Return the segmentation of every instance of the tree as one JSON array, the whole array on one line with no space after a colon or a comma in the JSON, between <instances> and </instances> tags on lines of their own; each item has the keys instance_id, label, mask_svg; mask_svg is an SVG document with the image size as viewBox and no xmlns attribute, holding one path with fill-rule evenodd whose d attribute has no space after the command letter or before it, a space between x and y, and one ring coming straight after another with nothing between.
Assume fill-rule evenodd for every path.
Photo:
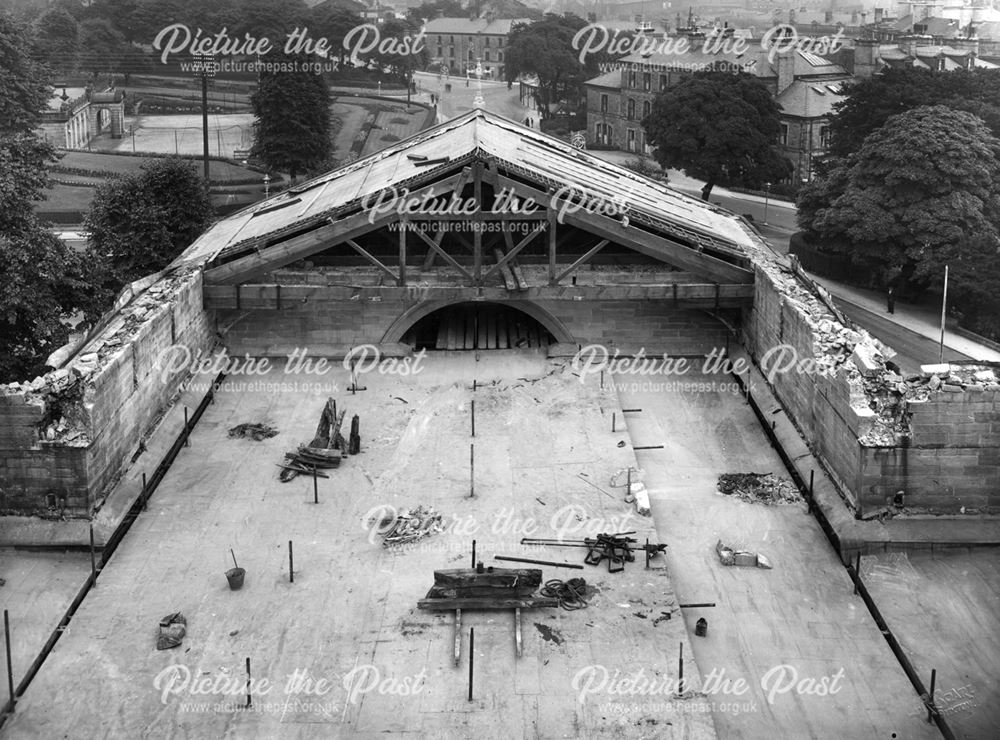
<instances>
[{"instance_id":1,"label":"tree","mask_svg":"<svg viewBox=\"0 0 1000 740\"><path fill-rule=\"evenodd\" d=\"M162 269L181 253L208 225L212 215L212 208L204 181L189 161L175 157L169 157L145 164L136 172L116 177L98 188L84 223L89 235L88 261L92 266L92 278L103 310L124 284Z\"/></svg>"},{"instance_id":2,"label":"tree","mask_svg":"<svg viewBox=\"0 0 1000 740\"><path fill-rule=\"evenodd\" d=\"M250 155L260 159L273 169L289 173L293 180L299 174L317 171L329 164L332 149L329 89L321 75L300 71L273 71L262 73L257 91L252 94L250 100L255 119L254 124L255 141ZM291 60L309 61L306 57L290 57Z\"/></svg>"},{"instance_id":3,"label":"tree","mask_svg":"<svg viewBox=\"0 0 1000 740\"><path fill-rule=\"evenodd\" d=\"M1000 292L997 265L1000 260L1000 144L981 120L971 114L942 106L924 106L890 117L883 126L867 136L858 152L836 161L826 173L805 186L799 200L799 222L811 237L851 255L853 260L871 270L881 285L925 287L940 279L944 263L951 267L955 292L968 310L979 311Z\"/></svg>"},{"instance_id":4,"label":"tree","mask_svg":"<svg viewBox=\"0 0 1000 740\"><path fill-rule=\"evenodd\" d=\"M649 143L655 146L654 157L665 168L683 169L688 175L705 180L701 198L707 201L715 184L758 187L769 181L781 181L792 172L791 164L779 154L775 145L780 131L779 108L764 85L753 76L741 72L737 74L718 71L696 72L660 93L654 100L651 112L642 122Z\"/></svg>"},{"instance_id":5,"label":"tree","mask_svg":"<svg viewBox=\"0 0 1000 740\"><path fill-rule=\"evenodd\" d=\"M45 167L54 154L52 148L38 138L36 127L49 96L45 70L33 59L29 29L0 10L0 179L0 304L0 380L18 380L41 372L45 357L63 343L68 332L63 320L83 301L84 293L80 278L81 262L73 252L46 230L34 215L34 203L42 199L48 182Z\"/></svg>"},{"instance_id":6,"label":"tree","mask_svg":"<svg viewBox=\"0 0 1000 740\"><path fill-rule=\"evenodd\" d=\"M327 39L331 48L336 51L340 66L344 64L344 58L347 52L343 44L344 38L352 29L361 25L363 21L356 13L328 0L312 8L309 28L312 38L322 37Z\"/></svg>"},{"instance_id":7,"label":"tree","mask_svg":"<svg viewBox=\"0 0 1000 740\"><path fill-rule=\"evenodd\" d=\"M459 0L426 0L418 6L411 7L407 14L408 19L419 25L424 21L432 20L439 17L465 17L466 11Z\"/></svg>"},{"instance_id":8,"label":"tree","mask_svg":"<svg viewBox=\"0 0 1000 740\"><path fill-rule=\"evenodd\" d=\"M374 51L367 56L367 60L376 66L380 77L386 68L401 82L409 87L412 74L415 70L425 68L430 61L425 40L421 39L418 44L419 26L407 20L391 19L384 22L379 28L381 41ZM385 43L391 39L396 43Z\"/></svg>"},{"instance_id":9,"label":"tree","mask_svg":"<svg viewBox=\"0 0 1000 740\"><path fill-rule=\"evenodd\" d=\"M836 114L830 122L831 143L829 153L835 157L842 157L858 150L867 136L882 126L889 117L924 105L943 105L975 114L986 121L995 136L1000 136L1000 70L958 70L950 72L936 72L912 67L902 68L890 68L875 76L856 82L847 89L847 98L836 105Z\"/></svg>"},{"instance_id":10,"label":"tree","mask_svg":"<svg viewBox=\"0 0 1000 740\"><path fill-rule=\"evenodd\" d=\"M100 74L112 74L122 70L126 59L129 55L131 47L120 32L107 19L91 18L80 23L80 64L82 68L96 76Z\"/></svg>"},{"instance_id":11,"label":"tree","mask_svg":"<svg viewBox=\"0 0 1000 740\"><path fill-rule=\"evenodd\" d=\"M75 69L79 50L79 25L74 17L64 9L54 8L39 16L34 25L34 40L37 56L55 70L70 72Z\"/></svg>"},{"instance_id":12,"label":"tree","mask_svg":"<svg viewBox=\"0 0 1000 740\"><path fill-rule=\"evenodd\" d=\"M546 115L550 110L550 106L570 97L574 102L581 97L582 83L599 72L599 64L607 60L604 54L593 54L586 56L582 65L579 58L580 52L573 45L574 35L588 24L583 19L571 14L562 16L547 14L542 20L528 24L517 24L512 28L505 51L505 73L508 82L512 82L523 74L536 75L539 83L538 100Z\"/></svg>"}]
</instances>

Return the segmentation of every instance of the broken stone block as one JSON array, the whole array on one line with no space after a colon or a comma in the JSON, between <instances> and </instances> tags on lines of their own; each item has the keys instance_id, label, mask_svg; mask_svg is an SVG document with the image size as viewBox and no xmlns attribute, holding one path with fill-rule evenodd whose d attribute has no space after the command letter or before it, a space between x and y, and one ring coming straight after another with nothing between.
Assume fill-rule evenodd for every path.
<instances>
[{"instance_id":1,"label":"broken stone block","mask_svg":"<svg viewBox=\"0 0 1000 740\"><path fill-rule=\"evenodd\" d=\"M949 392L954 393L963 391L963 387L958 385L945 383L941 385L941 390L945 392Z\"/></svg>"},{"instance_id":2,"label":"broken stone block","mask_svg":"<svg viewBox=\"0 0 1000 740\"><path fill-rule=\"evenodd\" d=\"M756 557L757 561L756 565L760 568L768 569L772 569L772 566L769 560L763 555L757 553Z\"/></svg>"},{"instance_id":3,"label":"broken stone block","mask_svg":"<svg viewBox=\"0 0 1000 740\"><path fill-rule=\"evenodd\" d=\"M976 380L983 381L992 382L996 377L992 369L986 369L975 372L973 376Z\"/></svg>"},{"instance_id":4,"label":"broken stone block","mask_svg":"<svg viewBox=\"0 0 1000 740\"><path fill-rule=\"evenodd\" d=\"M941 378L937 375L932 375L929 380L928 386L931 390L935 390L939 388L942 383Z\"/></svg>"},{"instance_id":5,"label":"broken stone block","mask_svg":"<svg viewBox=\"0 0 1000 740\"><path fill-rule=\"evenodd\" d=\"M879 354L875 348L867 345L860 344L854 347L851 357L861 374L867 377L874 376L881 371L879 360Z\"/></svg>"},{"instance_id":6,"label":"broken stone block","mask_svg":"<svg viewBox=\"0 0 1000 740\"><path fill-rule=\"evenodd\" d=\"M739 566L756 567L758 562L758 558L756 554L745 551L737 551L734 556L734 565Z\"/></svg>"}]
</instances>

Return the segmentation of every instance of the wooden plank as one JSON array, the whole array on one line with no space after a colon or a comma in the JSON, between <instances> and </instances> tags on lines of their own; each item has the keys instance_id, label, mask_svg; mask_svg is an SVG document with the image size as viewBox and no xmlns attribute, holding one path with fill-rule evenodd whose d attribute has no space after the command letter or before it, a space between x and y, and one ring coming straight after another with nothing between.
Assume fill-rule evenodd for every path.
<instances>
[{"instance_id":1,"label":"wooden plank","mask_svg":"<svg viewBox=\"0 0 1000 740\"><path fill-rule=\"evenodd\" d=\"M407 230L408 222L402 219L399 223L399 272L397 284L402 287L406 285L406 260L407 252L406 248L407 240Z\"/></svg>"},{"instance_id":2,"label":"wooden plank","mask_svg":"<svg viewBox=\"0 0 1000 740\"><path fill-rule=\"evenodd\" d=\"M548 278L550 283L555 282L556 270L557 248L557 215L554 209L550 208L547 210L549 235L548 233Z\"/></svg>"},{"instance_id":3,"label":"wooden plank","mask_svg":"<svg viewBox=\"0 0 1000 740\"><path fill-rule=\"evenodd\" d=\"M439 316L438 332L435 344L435 348L440 350L447 348L448 336L448 323L446 313Z\"/></svg>"},{"instance_id":4,"label":"wooden plank","mask_svg":"<svg viewBox=\"0 0 1000 740\"><path fill-rule=\"evenodd\" d=\"M447 314L448 332L447 350L457 350L459 343L459 321L454 311L449 310Z\"/></svg>"},{"instance_id":5,"label":"wooden plank","mask_svg":"<svg viewBox=\"0 0 1000 740\"><path fill-rule=\"evenodd\" d=\"M489 307L487 314L487 348L492 349L498 349L497 338L496 312L495 307Z\"/></svg>"},{"instance_id":6,"label":"wooden plank","mask_svg":"<svg viewBox=\"0 0 1000 740\"><path fill-rule=\"evenodd\" d=\"M465 331L464 340L461 349L470 350L474 349L476 337L475 336L475 324L474 315L467 312L459 311L460 315L463 315L465 323Z\"/></svg>"},{"instance_id":7,"label":"wooden plank","mask_svg":"<svg viewBox=\"0 0 1000 740\"><path fill-rule=\"evenodd\" d=\"M449 611L460 609L479 609L477 610L551 608L559 606L559 599L543 597L532 597L528 598L509 598L505 599L483 598L455 599L419 599L417 605L419 609Z\"/></svg>"},{"instance_id":8,"label":"wooden plank","mask_svg":"<svg viewBox=\"0 0 1000 740\"><path fill-rule=\"evenodd\" d=\"M477 227L474 231L473 235L474 251L474 267L473 272L475 285L481 284L483 279L482 272L482 212L483 208L482 199L482 174L483 166L481 162L477 162L473 165L474 187L474 197L477 209L477 213L474 217Z\"/></svg>"},{"instance_id":9,"label":"wooden plank","mask_svg":"<svg viewBox=\"0 0 1000 740\"><path fill-rule=\"evenodd\" d=\"M498 270L508 263L533 240L536 236L544 231L544 225L540 225L536 227L515 246L509 250L507 254L482 277L485 281ZM505 233L510 234L506 230Z\"/></svg>"},{"instance_id":10,"label":"wooden plank","mask_svg":"<svg viewBox=\"0 0 1000 740\"><path fill-rule=\"evenodd\" d=\"M497 331L498 349L508 349L507 318L507 313L505 310L501 310L498 314L497 319Z\"/></svg>"},{"instance_id":11,"label":"wooden plank","mask_svg":"<svg viewBox=\"0 0 1000 740\"><path fill-rule=\"evenodd\" d=\"M477 307L475 311L477 318L477 349L489 349L488 330L488 325L487 318L484 311L481 310Z\"/></svg>"},{"instance_id":12,"label":"wooden plank","mask_svg":"<svg viewBox=\"0 0 1000 740\"><path fill-rule=\"evenodd\" d=\"M471 168L465 167L456 180L453 191L456 194L460 195L468 179L471 175ZM423 264L423 269L430 269L433 265L437 252L430 248ZM445 229L440 229L435 237L435 243L440 247L447 232Z\"/></svg>"},{"instance_id":13,"label":"wooden plank","mask_svg":"<svg viewBox=\"0 0 1000 740\"><path fill-rule=\"evenodd\" d=\"M504 264L501 265L500 274L505 289L509 291L517 288L517 283L508 265ZM496 246L493 251L499 266L503 259L503 251Z\"/></svg>"},{"instance_id":14,"label":"wooden plank","mask_svg":"<svg viewBox=\"0 0 1000 740\"><path fill-rule=\"evenodd\" d=\"M462 622L461 609L455 609L454 634L454 663L457 667L460 661L461 645L461 626Z\"/></svg>"},{"instance_id":15,"label":"wooden plank","mask_svg":"<svg viewBox=\"0 0 1000 740\"><path fill-rule=\"evenodd\" d=\"M579 211L565 214L564 223L577 226L593 234L630 248L638 252L721 283L752 283L755 278L752 271L698 251L667 237L663 237L632 227L623 225L621 221L598 214ZM502 184L522 196L535 198L537 203L551 203L551 197L537 189L508 177L500 177Z\"/></svg>"},{"instance_id":16,"label":"wooden plank","mask_svg":"<svg viewBox=\"0 0 1000 740\"><path fill-rule=\"evenodd\" d=\"M473 276L450 255L445 252L436 242L428 237L422 231L416 231L415 234L429 246L432 250L436 252L449 264L457 270L468 279L470 283L474 281Z\"/></svg>"}]
</instances>

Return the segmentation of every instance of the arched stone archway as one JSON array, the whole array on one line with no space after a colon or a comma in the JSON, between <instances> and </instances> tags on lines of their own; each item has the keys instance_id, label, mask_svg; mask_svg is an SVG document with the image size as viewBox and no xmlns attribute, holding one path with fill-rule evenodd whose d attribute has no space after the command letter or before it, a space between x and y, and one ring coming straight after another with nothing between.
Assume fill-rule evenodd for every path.
<instances>
[{"instance_id":1,"label":"arched stone archway","mask_svg":"<svg viewBox=\"0 0 1000 740\"><path fill-rule=\"evenodd\" d=\"M456 298L455 300L439 300L422 302L404 311L387 329L381 340L383 344L399 343L410 328L423 318L439 310L470 301ZM577 343L563 322L541 307L531 301L523 300L507 300L497 303L520 311L537 321L549 332L557 343Z\"/></svg>"}]
</instances>

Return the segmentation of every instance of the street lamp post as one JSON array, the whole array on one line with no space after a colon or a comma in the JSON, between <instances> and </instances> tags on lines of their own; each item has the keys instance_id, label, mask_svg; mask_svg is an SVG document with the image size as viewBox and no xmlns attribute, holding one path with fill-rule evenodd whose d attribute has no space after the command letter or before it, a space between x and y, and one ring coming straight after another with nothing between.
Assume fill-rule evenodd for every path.
<instances>
[{"instance_id":1,"label":"street lamp post","mask_svg":"<svg viewBox=\"0 0 1000 740\"><path fill-rule=\"evenodd\" d=\"M263 178L265 189L265 199L269 197L269 184L271 180L269 174L265 174Z\"/></svg>"},{"instance_id":2,"label":"street lamp post","mask_svg":"<svg viewBox=\"0 0 1000 740\"><path fill-rule=\"evenodd\" d=\"M771 182L765 182L765 199L764 208L763 225L767 226L768 204L769 191L771 186Z\"/></svg>"}]
</instances>

